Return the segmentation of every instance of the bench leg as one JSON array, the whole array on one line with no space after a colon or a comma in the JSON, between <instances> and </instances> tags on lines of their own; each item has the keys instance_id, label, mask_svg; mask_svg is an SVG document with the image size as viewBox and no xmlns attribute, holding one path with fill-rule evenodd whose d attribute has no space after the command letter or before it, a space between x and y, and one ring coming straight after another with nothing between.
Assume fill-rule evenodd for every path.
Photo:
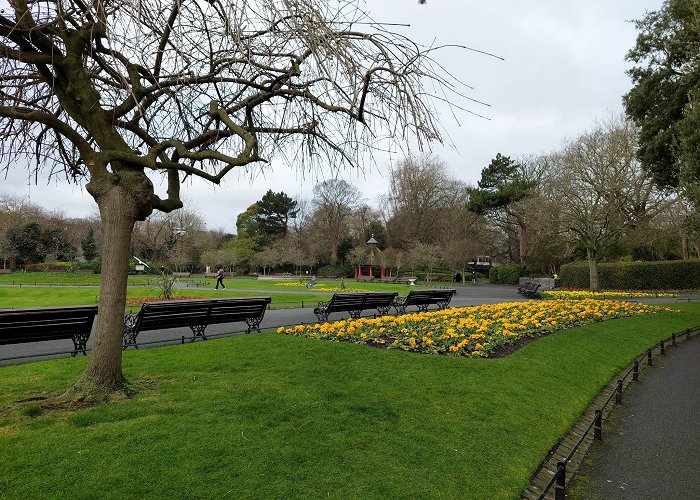
<instances>
[{"instance_id":1,"label":"bench leg","mask_svg":"<svg viewBox=\"0 0 700 500\"><path fill-rule=\"evenodd\" d=\"M406 313L406 306L398 304L397 304L395 305L394 305L397 315L402 315Z\"/></svg>"},{"instance_id":2,"label":"bench leg","mask_svg":"<svg viewBox=\"0 0 700 500\"><path fill-rule=\"evenodd\" d=\"M417 305L419 312L427 312L428 310L429 305L425 304L421 304L423 305Z\"/></svg>"},{"instance_id":3,"label":"bench leg","mask_svg":"<svg viewBox=\"0 0 700 500\"><path fill-rule=\"evenodd\" d=\"M208 325L190 325L190 327L193 333L191 340L193 342L195 341L197 337L201 337L203 340L207 340L207 338L205 334L205 330L207 326Z\"/></svg>"},{"instance_id":4,"label":"bench leg","mask_svg":"<svg viewBox=\"0 0 700 500\"><path fill-rule=\"evenodd\" d=\"M350 316L351 318L355 320L359 319L361 315L362 310L351 310L350 312L349 310Z\"/></svg>"},{"instance_id":5,"label":"bench leg","mask_svg":"<svg viewBox=\"0 0 700 500\"><path fill-rule=\"evenodd\" d=\"M449 300L447 301L439 302L437 303L439 310L443 310L447 308L450 302Z\"/></svg>"},{"instance_id":6,"label":"bench leg","mask_svg":"<svg viewBox=\"0 0 700 500\"><path fill-rule=\"evenodd\" d=\"M264 317L258 317L256 318L246 318L245 320L246 324L247 322L248 328L246 333L250 333L254 328L260 334L260 330L259 326L263 318Z\"/></svg>"},{"instance_id":7,"label":"bench leg","mask_svg":"<svg viewBox=\"0 0 700 500\"><path fill-rule=\"evenodd\" d=\"M74 351L70 356L75 356L78 352L82 352L86 356L86 344L89 337L89 332L85 333L74 334L72 339L74 344Z\"/></svg>"},{"instance_id":8,"label":"bench leg","mask_svg":"<svg viewBox=\"0 0 700 500\"><path fill-rule=\"evenodd\" d=\"M382 316L384 316L388 314L391 307L390 305L388 306L381 306L377 308L377 309Z\"/></svg>"},{"instance_id":9,"label":"bench leg","mask_svg":"<svg viewBox=\"0 0 700 500\"><path fill-rule=\"evenodd\" d=\"M138 350L138 346L136 341L139 331L126 328L123 333L123 344L122 349L125 350L129 347L133 347Z\"/></svg>"},{"instance_id":10,"label":"bench leg","mask_svg":"<svg viewBox=\"0 0 700 500\"><path fill-rule=\"evenodd\" d=\"M319 322L327 322L328 320L329 313L325 311L319 310L320 311L316 312L317 318Z\"/></svg>"}]
</instances>

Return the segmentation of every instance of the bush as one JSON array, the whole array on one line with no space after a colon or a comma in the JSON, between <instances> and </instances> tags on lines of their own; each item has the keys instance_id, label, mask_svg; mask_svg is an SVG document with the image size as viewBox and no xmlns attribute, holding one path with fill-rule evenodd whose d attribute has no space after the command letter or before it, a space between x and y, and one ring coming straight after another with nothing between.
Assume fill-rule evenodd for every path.
<instances>
[{"instance_id":1,"label":"bush","mask_svg":"<svg viewBox=\"0 0 700 500\"><path fill-rule=\"evenodd\" d=\"M489 272L489 282L496 284L501 284L518 285L520 276L523 274L523 268L518 264L503 264L505 265L492 266Z\"/></svg>"},{"instance_id":2,"label":"bush","mask_svg":"<svg viewBox=\"0 0 700 500\"><path fill-rule=\"evenodd\" d=\"M700 260L685 260L681 261L627 262L598 263L600 288L610 290L672 290L695 289L700 288ZM560 276L560 286L568 288L588 288L590 284L588 262L578 262L562 265Z\"/></svg>"},{"instance_id":3,"label":"bush","mask_svg":"<svg viewBox=\"0 0 700 500\"><path fill-rule=\"evenodd\" d=\"M73 264L69 262L44 262L46 263L26 264L24 267L26 272L66 272L70 270Z\"/></svg>"},{"instance_id":4,"label":"bush","mask_svg":"<svg viewBox=\"0 0 700 500\"><path fill-rule=\"evenodd\" d=\"M74 262L71 271L77 272L82 271L88 270L92 271L98 275L101 271L101 260L102 259L98 258L91 261L80 261Z\"/></svg>"},{"instance_id":5,"label":"bush","mask_svg":"<svg viewBox=\"0 0 700 500\"><path fill-rule=\"evenodd\" d=\"M319 268L316 273L316 276L321 277L353 277L353 268L349 266L341 265L326 265Z\"/></svg>"}]
</instances>

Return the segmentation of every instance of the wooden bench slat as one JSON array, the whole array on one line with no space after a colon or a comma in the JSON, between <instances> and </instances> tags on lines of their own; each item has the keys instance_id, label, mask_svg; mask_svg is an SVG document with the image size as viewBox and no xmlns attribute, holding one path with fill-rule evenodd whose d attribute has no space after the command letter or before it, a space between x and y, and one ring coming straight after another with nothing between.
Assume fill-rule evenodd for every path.
<instances>
[{"instance_id":1,"label":"wooden bench slat","mask_svg":"<svg viewBox=\"0 0 700 500\"><path fill-rule=\"evenodd\" d=\"M69 339L73 341L75 350L74 355L79 351L85 352L86 344L89 337L97 310L97 306L72 306L74 307L50 308L14 309L0 310L0 345Z\"/></svg>"},{"instance_id":2,"label":"wooden bench slat","mask_svg":"<svg viewBox=\"0 0 700 500\"><path fill-rule=\"evenodd\" d=\"M430 305L437 305L439 310L444 309L448 306L452 298L456 294L456 289L448 289L446 290L411 290L408 295L404 297L400 297L394 302L394 306L398 314L404 314L408 306L414 306L418 307L419 311L423 312L427 311Z\"/></svg>"}]
</instances>

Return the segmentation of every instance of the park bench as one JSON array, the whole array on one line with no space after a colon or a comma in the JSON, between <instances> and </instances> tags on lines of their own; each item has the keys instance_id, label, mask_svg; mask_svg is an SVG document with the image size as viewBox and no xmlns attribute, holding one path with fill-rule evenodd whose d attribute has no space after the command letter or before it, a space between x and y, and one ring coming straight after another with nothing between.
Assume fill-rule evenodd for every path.
<instances>
[{"instance_id":1,"label":"park bench","mask_svg":"<svg viewBox=\"0 0 700 500\"><path fill-rule=\"evenodd\" d=\"M438 310L446 309L457 290L453 289L444 289L432 290L411 290L407 296L403 297L399 296L394 302L394 306L398 314L405 314L407 306L416 306L420 312L426 312L430 305L437 305Z\"/></svg>"},{"instance_id":2,"label":"park bench","mask_svg":"<svg viewBox=\"0 0 700 500\"><path fill-rule=\"evenodd\" d=\"M192 273L188 272L172 272L173 276L177 278L184 277L190 277Z\"/></svg>"},{"instance_id":3,"label":"park bench","mask_svg":"<svg viewBox=\"0 0 700 500\"><path fill-rule=\"evenodd\" d=\"M365 293L337 293L333 295L330 301L320 302L313 312L317 315L319 321L327 321L330 313L337 312L349 312L352 319L358 319L362 311L372 309L377 309L381 315L385 315L388 313L394 300L398 294L397 292L367 292Z\"/></svg>"},{"instance_id":4,"label":"park bench","mask_svg":"<svg viewBox=\"0 0 700 500\"><path fill-rule=\"evenodd\" d=\"M254 329L260 331L259 326L271 301L271 297L245 297L241 298L192 300L153 302L144 303L138 313L126 315L123 336L123 349L130 347L138 348L136 340L139 333L143 331L182 327L188 326L192 331L192 341L199 337L206 341L205 329L211 324L231 323L245 321L248 326L247 333Z\"/></svg>"},{"instance_id":5,"label":"park bench","mask_svg":"<svg viewBox=\"0 0 700 500\"><path fill-rule=\"evenodd\" d=\"M92 329L93 322L98 310L97 306L78 306L74 307L17 309L8 309L0 310L0 345L68 339L72 340L74 344L73 356L80 352L86 354L86 344Z\"/></svg>"},{"instance_id":6,"label":"park bench","mask_svg":"<svg viewBox=\"0 0 700 500\"><path fill-rule=\"evenodd\" d=\"M374 276L360 276L355 279L358 281L370 282L374 280Z\"/></svg>"},{"instance_id":7,"label":"park bench","mask_svg":"<svg viewBox=\"0 0 700 500\"><path fill-rule=\"evenodd\" d=\"M518 292L526 297L531 298L535 297L539 288L540 288L540 284L533 281L530 281L518 287Z\"/></svg>"},{"instance_id":8,"label":"park bench","mask_svg":"<svg viewBox=\"0 0 700 500\"><path fill-rule=\"evenodd\" d=\"M395 283L397 279L397 277L393 276L383 276L385 277L381 277L380 280L383 283Z\"/></svg>"}]
</instances>

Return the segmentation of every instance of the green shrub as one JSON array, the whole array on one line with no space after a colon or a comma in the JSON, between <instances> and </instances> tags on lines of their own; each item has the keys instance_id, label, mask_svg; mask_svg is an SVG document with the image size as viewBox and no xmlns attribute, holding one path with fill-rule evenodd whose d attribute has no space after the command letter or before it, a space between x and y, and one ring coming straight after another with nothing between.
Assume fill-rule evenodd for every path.
<instances>
[{"instance_id":1,"label":"green shrub","mask_svg":"<svg viewBox=\"0 0 700 500\"><path fill-rule=\"evenodd\" d=\"M503 264L505 265L492 266L489 272L489 282L496 284L504 284L517 285L519 281L519 278L522 274L523 268L518 264Z\"/></svg>"},{"instance_id":2,"label":"green shrub","mask_svg":"<svg viewBox=\"0 0 700 500\"><path fill-rule=\"evenodd\" d=\"M700 260L685 260L681 261L627 262L598 263L600 288L610 290L671 290L694 289L700 288ZM587 262L577 262L563 265L560 274L560 283L563 288L589 288L589 270Z\"/></svg>"},{"instance_id":3,"label":"green shrub","mask_svg":"<svg viewBox=\"0 0 700 500\"><path fill-rule=\"evenodd\" d=\"M339 265L326 265L319 268L315 274L319 277L348 277L353 276L353 267L337 264Z\"/></svg>"},{"instance_id":4,"label":"green shrub","mask_svg":"<svg viewBox=\"0 0 700 500\"><path fill-rule=\"evenodd\" d=\"M43 263L29 264L24 265L25 271L32 272L66 272L70 270L73 264L74 263L68 262L47 262Z\"/></svg>"}]
</instances>

